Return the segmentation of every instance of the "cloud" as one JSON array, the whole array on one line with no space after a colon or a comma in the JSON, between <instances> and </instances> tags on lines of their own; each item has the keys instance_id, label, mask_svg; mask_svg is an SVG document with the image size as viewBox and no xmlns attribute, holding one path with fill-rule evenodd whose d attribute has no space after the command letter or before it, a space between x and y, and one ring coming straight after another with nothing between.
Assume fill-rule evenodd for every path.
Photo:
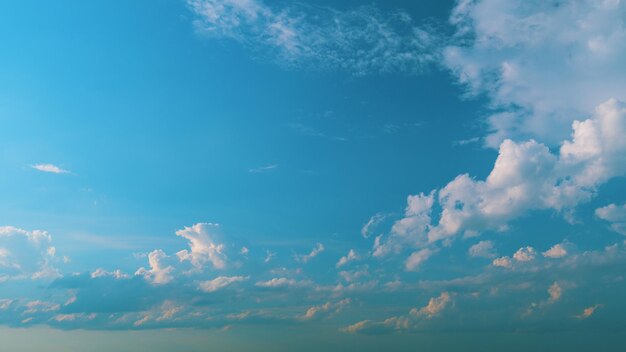
<instances>
[{"instance_id":1,"label":"cloud","mask_svg":"<svg viewBox=\"0 0 626 352\"><path fill-rule=\"evenodd\" d=\"M450 293L446 292L441 292L440 296L431 298L426 306L419 309L412 309L410 313L412 316L419 317L424 316L429 319L437 315L446 308L451 301L451 297Z\"/></svg>"},{"instance_id":2,"label":"cloud","mask_svg":"<svg viewBox=\"0 0 626 352\"><path fill-rule=\"evenodd\" d=\"M195 25L198 32L212 38L233 40L288 67L309 67L325 70L344 70L356 75L372 73L404 72L415 73L422 71L435 60L439 40L437 36L416 25L406 12L397 11L389 14L384 14L374 6L364 6L346 10L338 10L328 7L318 7L300 3L282 4L278 6L271 6L260 0L187 0L188 5L196 17Z\"/></svg>"},{"instance_id":3,"label":"cloud","mask_svg":"<svg viewBox=\"0 0 626 352\"><path fill-rule=\"evenodd\" d=\"M586 121L574 121L572 138L562 142L558 154L552 153L547 146L532 140L519 143L507 139L503 142L492 170L485 180L477 180L466 174L459 175L440 190L435 190L427 196L423 194L409 197L405 216L394 224L388 237L378 237L374 246L374 255L379 256L398 251L408 246L420 248L443 240L449 241L453 237L460 234L475 234L484 231L505 231L509 222L522 216L533 210L552 210L561 213L569 221L574 221L573 212L576 206L595 197L598 187L614 177L626 175L626 122L626 104L614 100L610 100L597 107L595 114ZM440 210L436 224L430 219L436 193Z\"/></svg>"},{"instance_id":4,"label":"cloud","mask_svg":"<svg viewBox=\"0 0 626 352\"><path fill-rule=\"evenodd\" d=\"M321 243L317 243L310 253L305 255L297 255L295 259L301 262L306 263L308 262L324 251L324 247Z\"/></svg>"},{"instance_id":5,"label":"cloud","mask_svg":"<svg viewBox=\"0 0 626 352\"><path fill-rule=\"evenodd\" d=\"M565 257L568 253L568 251L565 244L556 244L548 250L542 253L543 256L549 258L561 258Z\"/></svg>"},{"instance_id":6,"label":"cloud","mask_svg":"<svg viewBox=\"0 0 626 352\"><path fill-rule=\"evenodd\" d=\"M414 252L409 256L405 262L405 269L408 271L418 271L421 265L438 251L426 248L421 250Z\"/></svg>"},{"instance_id":7,"label":"cloud","mask_svg":"<svg viewBox=\"0 0 626 352\"><path fill-rule=\"evenodd\" d=\"M302 317L302 319L307 320L315 319L321 316L330 316L338 314L342 310L351 304L351 298L347 298L336 302L327 302L321 305L310 307Z\"/></svg>"},{"instance_id":8,"label":"cloud","mask_svg":"<svg viewBox=\"0 0 626 352\"><path fill-rule=\"evenodd\" d=\"M352 249L350 249L347 255L340 258L336 265L337 268L341 267L359 258L355 251Z\"/></svg>"},{"instance_id":9,"label":"cloud","mask_svg":"<svg viewBox=\"0 0 626 352\"><path fill-rule=\"evenodd\" d=\"M361 230L361 234L364 238L368 238L381 222L387 217L386 215L381 213L377 213L369 219L367 223L363 226Z\"/></svg>"},{"instance_id":10,"label":"cloud","mask_svg":"<svg viewBox=\"0 0 626 352\"><path fill-rule=\"evenodd\" d=\"M61 174L65 173L69 173L69 171L63 169L55 165L51 164L36 164L31 166L33 168L40 171L50 173Z\"/></svg>"},{"instance_id":11,"label":"cloud","mask_svg":"<svg viewBox=\"0 0 626 352\"><path fill-rule=\"evenodd\" d=\"M471 246L468 251L470 257L487 258L492 258L496 256L493 244L493 242L489 241L481 241L476 244Z\"/></svg>"},{"instance_id":12,"label":"cloud","mask_svg":"<svg viewBox=\"0 0 626 352\"><path fill-rule=\"evenodd\" d=\"M602 307L604 305L598 304L596 304L596 305L588 307L584 309L583 310L581 314L576 316L579 319L586 319L592 316L598 308Z\"/></svg>"},{"instance_id":13,"label":"cloud","mask_svg":"<svg viewBox=\"0 0 626 352\"><path fill-rule=\"evenodd\" d=\"M57 250L52 244L52 237L47 231L39 230L34 230L30 231L11 226L0 226L0 282L8 280L21 280L25 279L40 280L54 279L62 275L57 267L62 261L57 255Z\"/></svg>"},{"instance_id":14,"label":"cloud","mask_svg":"<svg viewBox=\"0 0 626 352\"><path fill-rule=\"evenodd\" d=\"M271 165L267 165L255 168L252 168L247 171L250 173L254 173L252 174L268 172L277 168L278 168L278 165L276 164L269 164Z\"/></svg>"},{"instance_id":15,"label":"cloud","mask_svg":"<svg viewBox=\"0 0 626 352\"><path fill-rule=\"evenodd\" d=\"M200 270L204 268L205 264L211 263L214 268L223 270L226 266L226 257L224 253L224 245L215 243L213 238L214 236L211 232L219 227L219 224L205 223L199 223L190 227L186 227L176 232L176 235L184 238L189 241L190 250L183 250L176 253L181 262L185 261L189 261L195 268Z\"/></svg>"},{"instance_id":16,"label":"cloud","mask_svg":"<svg viewBox=\"0 0 626 352\"><path fill-rule=\"evenodd\" d=\"M534 248L529 246L528 247L524 247L519 249L518 251L514 253L513 258L519 262L528 262L534 260L536 256L536 252Z\"/></svg>"},{"instance_id":17,"label":"cloud","mask_svg":"<svg viewBox=\"0 0 626 352\"><path fill-rule=\"evenodd\" d=\"M599 218L609 222L611 222L611 228L612 230L621 234L626 235L626 204L620 206L613 204L600 208L596 209L595 213Z\"/></svg>"},{"instance_id":18,"label":"cloud","mask_svg":"<svg viewBox=\"0 0 626 352\"><path fill-rule=\"evenodd\" d=\"M485 139L487 146L498 147L506 138L519 139L534 138L553 144L565 137L572 121L588 115L596 106L610 98L626 100L626 72L621 68L626 60L626 28L623 24L623 15L626 5L623 1L605 1L587 0L572 2L562 2L513 0L505 3L498 0L462 0L457 2L449 21L456 29L455 43L443 50L444 64L473 97L484 93L490 100L491 114L486 121L491 132Z\"/></svg>"},{"instance_id":19,"label":"cloud","mask_svg":"<svg viewBox=\"0 0 626 352\"><path fill-rule=\"evenodd\" d=\"M419 309L415 308L411 309L408 316L402 316L392 317L379 322L370 320L362 321L349 326L342 330L351 333L376 334L407 331L418 331L421 327L425 320L431 319L437 316L451 304L452 300L452 294L448 292L442 292L439 296L430 298L427 305Z\"/></svg>"},{"instance_id":20,"label":"cloud","mask_svg":"<svg viewBox=\"0 0 626 352\"><path fill-rule=\"evenodd\" d=\"M136 271L135 275L144 276L148 280L155 284L167 284L173 280L173 276L172 274L174 270L173 266L164 264L164 260L168 257L166 253L159 249L160 250L155 250L149 253L148 258L149 263L150 267L149 269L142 267Z\"/></svg>"},{"instance_id":21,"label":"cloud","mask_svg":"<svg viewBox=\"0 0 626 352\"><path fill-rule=\"evenodd\" d=\"M230 277L224 276L220 276L212 280L203 281L199 285L200 289L205 292L214 292L230 285L237 282L241 282L245 281L249 279L249 277L239 276L234 276Z\"/></svg>"},{"instance_id":22,"label":"cloud","mask_svg":"<svg viewBox=\"0 0 626 352\"><path fill-rule=\"evenodd\" d=\"M294 279L290 279L283 277L278 278L273 278L267 281L260 281L255 284L257 287L270 288L298 287L307 287L312 285L312 282L305 280L299 281Z\"/></svg>"}]
</instances>

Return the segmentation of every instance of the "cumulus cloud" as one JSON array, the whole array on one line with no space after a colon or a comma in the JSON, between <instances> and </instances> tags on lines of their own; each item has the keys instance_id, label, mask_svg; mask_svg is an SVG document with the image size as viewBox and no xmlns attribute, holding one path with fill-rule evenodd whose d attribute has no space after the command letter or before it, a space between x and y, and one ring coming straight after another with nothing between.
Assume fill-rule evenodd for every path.
<instances>
[{"instance_id":1,"label":"cumulus cloud","mask_svg":"<svg viewBox=\"0 0 626 352\"><path fill-rule=\"evenodd\" d=\"M374 256L380 256L408 246L420 247L451 238L459 234L473 234L488 230L505 231L509 222L524 215L532 210L551 210L561 212L567 220L573 221L573 211L578 204L591 200L596 194L598 187L612 178L626 174L626 104L615 100L610 100L597 107L595 114L586 121L574 121L572 138L563 142L558 153L552 153L547 146L532 140L519 143L509 140L503 141L493 168L485 180L477 180L466 174L460 175L437 192L437 203L441 209L436 224L431 219L435 190L427 196L423 194L409 197L405 217L395 223L388 237L377 237L374 248ZM599 217L605 213L601 209Z\"/></svg>"},{"instance_id":2,"label":"cumulus cloud","mask_svg":"<svg viewBox=\"0 0 626 352\"><path fill-rule=\"evenodd\" d=\"M57 252L55 247L51 245L52 241L52 237L47 231L39 230L34 230L30 231L11 226L0 226L0 282L12 279L24 279L29 278L34 280L43 279L54 279L61 276L57 266L61 261L57 256Z\"/></svg>"},{"instance_id":3,"label":"cumulus cloud","mask_svg":"<svg viewBox=\"0 0 626 352\"><path fill-rule=\"evenodd\" d=\"M542 253L543 256L549 258L561 258L565 257L568 253L568 251L565 244L556 244L548 250Z\"/></svg>"},{"instance_id":4,"label":"cumulus cloud","mask_svg":"<svg viewBox=\"0 0 626 352\"><path fill-rule=\"evenodd\" d=\"M623 15L626 5L623 1L604 1L588 0L568 2L512 0L505 3L498 0L459 0L449 20L457 32L454 44L444 49L444 63L472 95L485 94L490 98L493 114L486 120L492 133L485 139L488 146L497 147L504 139L534 138L552 144L566 136L568 126L574 119L580 119L592 112L594 107L610 98L626 100L626 72L621 68L626 60L626 28L623 24Z\"/></svg>"},{"instance_id":5,"label":"cumulus cloud","mask_svg":"<svg viewBox=\"0 0 626 352\"><path fill-rule=\"evenodd\" d=\"M226 287L232 284L237 282L241 282L245 281L249 279L249 277L239 276L234 276L230 277L224 276L220 276L215 279L204 281L199 284L200 289L205 292L214 292Z\"/></svg>"},{"instance_id":6,"label":"cumulus cloud","mask_svg":"<svg viewBox=\"0 0 626 352\"><path fill-rule=\"evenodd\" d=\"M195 26L198 32L213 38L222 38L236 41L258 53L262 53L284 65L294 67L312 67L325 70L344 70L360 76L368 73L405 72L413 73L421 71L437 57L438 37L417 26L406 12L399 11L389 14L384 14L374 6L366 6L345 10L338 10L328 7L317 7L300 3L282 4L278 6L271 6L260 0L187 0L188 5L196 16Z\"/></svg>"},{"instance_id":7,"label":"cumulus cloud","mask_svg":"<svg viewBox=\"0 0 626 352\"><path fill-rule=\"evenodd\" d=\"M43 172L59 174L68 173L70 172L55 165L51 164L36 164L31 166L32 168Z\"/></svg>"},{"instance_id":8,"label":"cumulus cloud","mask_svg":"<svg viewBox=\"0 0 626 352\"><path fill-rule=\"evenodd\" d=\"M166 284L172 281L174 277L173 276L174 266L164 264L164 262L168 257L164 251L160 250L155 250L149 253L148 258L150 268L148 269L142 267L134 274L137 275L144 276L148 280L155 284Z\"/></svg>"},{"instance_id":9,"label":"cumulus cloud","mask_svg":"<svg viewBox=\"0 0 626 352\"><path fill-rule=\"evenodd\" d=\"M595 213L599 218L611 223L611 228L612 230L621 234L626 235L626 204L619 206L615 204L611 204L604 207L596 209Z\"/></svg>"},{"instance_id":10,"label":"cumulus cloud","mask_svg":"<svg viewBox=\"0 0 626 352\"><path fill-rule=\"evenodd\" d=\"M226 266L226 256L224 252L224 244L215 243L213 231L217 230L220 225L209 223L199 223L190 227L186 227L176 232L176 235L184 238L189 241L190 250L183 250L176 253L181 262L188 261L197 269L203 269L208 262L216 269L224 269Z\"/></svg>"}]
</instances>

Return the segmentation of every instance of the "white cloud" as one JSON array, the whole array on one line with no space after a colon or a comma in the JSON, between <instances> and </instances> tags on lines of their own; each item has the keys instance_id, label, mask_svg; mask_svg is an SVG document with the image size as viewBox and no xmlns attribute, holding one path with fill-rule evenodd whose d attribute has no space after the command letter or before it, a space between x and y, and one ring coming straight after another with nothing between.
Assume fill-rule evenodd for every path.
<instances>
[{"instance_id":1,"label":"white cloud","mask_svg":"<svg viewBox=\"0 0 626 352\"><path fill-rule=\"evenodd\" d=\"M336 302L327 302L321 305L310 307L302 317L302 319L307 320L318 318L322 315L334 315L338 313L346 307L351 303L351 298L347 298Z\"/></svg>"},{"instance_id":2,"label":"white cloud","mask_svg":"<svg viewBox=\"0 0 626 352\"><path fill-rule=\"evenodd\" d=\"M415 271L419 270L419 267L433 255L438 251L426 248L418 251L414 252L409 256L405 262L405 269L408 271Z\"/></svg>"},{"instance_id":3,"label":"white cloud","mask_svg":"<svg viewBox=\"0 0 626 352\"><path fill-rule=\"evenodd\" d=\"M393 317L380 321L365 320L354 324L347 327L343 330L350 333L357 333L374 334L405 331L418 330L421 324L441 314L452 302L452 294L448 292L443 292L437 297L431 297L427 305L419 309L415 308L411 309L408 316L399 316Z\"/></svg>"},{"instance_id":4,"label":"white cloud","mask_svg":"<svg viewBox=\"0 0 626 352\"><path fill-rule=\"evenodd\" d=\"M214 292L219 290L232 284L237 282L241 282L245 281L249 279L249 277L239 276L234 276L230 277L224 276L220 276L212 280L204 281L199 284L201 290L205 292Z\"/></svg>"},{"instance_id":5,"label":"white cloud","mask_svg":"<svg viewBox=\"0 0 626 352\"><path fill-rule=\"evenodd\" d=\"M321 243L317 243L310 253L305 255L300 255L296 256L296 260L306 263L308 262L324 251L324 247Z\"/></svg>"},{"instance_id":6,"label":"white cloud","mask_svg":"<svg viewBox=\"0 0 626 352\"><path fill-rule=\"evenodd\" d=\"M350 249L347 255L340 258L336 265L338 268L343 266L359 258L355 251L352 249Z\"/></svg>"},{"instance_id":7,"label":"white cloud","mask_svg":"<svg viewBox=\"0 0 626 352\"><path fill-rule=\"evenodd\" d=\"M312 282L305 280L299 281L294 279L290 279L283 277L278 278L273 278L267 281L261 281L254 284L259 287L270 288L298 287L307 287L312 285Z\"/></svg>"},{"instance_id":8,"label":"white cloud","mask_svg":"<svg viewBox=\"0 0 626 352\"><path fill-rule=\"evenodd\" d=\"M498 0L459 0L449 21L457 28L457 43L444 49L444 63L472 95L486 93L490 99L493 112L487 121L492 132L486 139L487 146L497 147L505 138L535 138L550 143L556 143L566 135L568 125L575 119L580 119L592 112L594 107L610 98L626 100L626 71L622 70L626 58L626 28L623 24L623 14L626 9L626 3L622 1L605 1L589 0L560 2L515 0L503 2Z\"/></svg>"},{"instance_id":9,"label":"white cloud","mask_svg":"<svg viewBox=\"0 0 626 352\"><path fill-rule=\"evenodd\" d=\"M260 0L187 0L188 4L196 16L195 26L199 32L213 38L227 38L238 42L257 52L263 53L286 66L309 67L320 69L343 70L359 75L375 72L419 72L436 58L437 37L416 26L406 12L396 12L385 16L374 6L364 6L347 10L338 10L328 7L316 7L300 3L282 4L278 6L271 6Z\"/></svg>"},{"instance_id":10,"label":"white cloud","mask_svg":"<svg viewBox=\"0 0 626 352\"><path fill-rule=\"evenodd\" d=\"M30 278L34 280L45 279L54 279L62 276L56 266L62 261L56 256L57 252L56 248L51 245L52 241L52 237L47 231L37 230L29 231L19 228L11 226L0 226L0 281L4 281L11 278L18 279Z\"/></svg>"},{"instance_id":11,"label":"white cloud","mask_svg":"<svg viewBox=\"0 0 626 352\"><path fill-rule=\"evenodd\" d=\"M556 282L555 282L548 288L549 298L549 302L552 303L556 302L556 301L560 300L561 297L563 293L563 288Z\"/></svg>"},{"instance_id":12,"label":"white cloud","mask_svg":"<svg viewBox=\"0 0 626 352\"><path fill-rule=\"evenodd\" d=\"M148 258L150 269L146 269L143 267L137 270L138 271L134 274L143 276L150 281L155 284L167 284L173 280L173 275L174 267L164 264L164 262L168 257L164 251L160 250L155 250L149 253Z\"/></svg>"},{"instance_id":13,"label":"white cloud","mask_svg":"<svg viewBox=\"0 0 626 352\"><path fill-rule=\"evenodd\" d=\"M492 265L498 267L510 268L512 267L512 263L510 258L506 256L498 258L497 258L493 260Z\"/></svg>"},{"instance_id":14,"label":"white cloud","mask_svg":"<svg viewBox=\"0 0 626 352\"><path fill-rule=\"evenodd\" d=\"M521 262L528 262L534 260L536 257L536 253L535 248L527 246L529 247L524 247L519 249L518 251L514 253L513 258L518 261Z\"/></svg>"},{"instance_id":15,"label":"white cloud","mask_svg":"<svg viewBox=\"0 0 626 352\"><path fill-rule=\"evenodd\" d=\"M419 310L414 308L410 312L410 314L416 317L424 316L430 319L431 318L437 315L447 307L451 301L451 297L450 293L446 292L441 292L440 296L431 298L426 306L419 309Z\"/></svg>"},{"instance_id":16,"label":"white cloud","mask_svg":"<svg viewBox=\"0 0 626 352\"><path fill-rule=\"evenodd\" d=\"M542 253L543 256L549 258L561 258L565 257L568 253L568 251L565 245L563 244L556 244L548 250Z\"/></svg>"},{"instance_id":17,"label":"white cloud","mask_svg":"<svg viewBox=\"0 0 626 352\"><path fill-rule=\"evenodd\" d=\"M626 204L619 206L615 204L611 204L601 208L596 209L595 213L599 218L609 222L611 222L611 226L612 230L621 234L626 235Z\"/></svg>"},{"instance_id":18,"label":"white cloud","mask_svg":"<svg viewBox=\"0 0 626 352\"><path fill-rule=\"evenodd\" d=\"M496 255L493 244L493 242L489 241L481 241L476 244L470 247L468 251L470 257L491 258L495 257Z\"/></svg>"},{"instance_id":19,"label":"white cloud","mask_svg":"<svg viewBox=\"0 0 626 352\"><path fill-rule=\"evenodd\" d=\"M224 269L226 266L226 257L224 253L224 245L215 243L211 231L217 229L220 225L208 223L199 223L192 226L177 231L176 235L184 238L189 241L190 250L183 250L176 253L181 262L188 261L197 269L203 269L205 264L210 263L217 269Z\"/></svg>"},{"instance_id":20,"label":"white cloud","mask_svg":"<svg viewBox=\"0 0 626 352\"><path fill-rule=\"evenodd\" d=\"M367 223L363 226L361 230L361 234L364 238L368 238L376 228L386 217L386 215L379 213L377 213L369 219Z\"/></svg>"},{"instance_id":21,"label":"white cloud","mask_svg":"<svg viewBox=\"0 0 626 352\"><path fill-rule=\"evenodd\" d=\"M558 154L552 153L548 147L533 140L520 143L507 140L502 143L493 169L485 180L476 180L467 174L460 175L437 192L439 205L441 209L438 222L433 224L430 215L434 200L432 191L430 196L420 195L409 198L407 210L404 218L395 223L388 238L378 237L374 249L374 255L379 256L407 246L420 247L468 232L473 234L488 230L505 231L509 222L524 215L531 210L553 210L561 213L571 222L573 211L577 205L593 198L599 186L612 178L626 174L626 104L611 99L597 107L595 115L587 120L573 123L572 139L563 142Z\"/></svg>"},{"instance_id":22,"label":"white cloud","mask_svg":"<svg viewBox=\"0 0 626 352\"><path fill-rule=\"evenodd\" d=\"M268 172L277 168L278 168L278 165L276 164L269 164L271 165L267 165L255 168L252 168L247 171L250 173L261 173Z\"/></svg>"},{"instance_id":23,"label":"white cloud","mask_svg":"<svg viewBox=\"0 0 626 352\"><path fill-rule=\"evenodd\" d=\"M40 171L50 173L61 174L65 173L69 173L70 172L52 164L36 164L31 166L33 168Z\"/></svg>"}]
</instances>

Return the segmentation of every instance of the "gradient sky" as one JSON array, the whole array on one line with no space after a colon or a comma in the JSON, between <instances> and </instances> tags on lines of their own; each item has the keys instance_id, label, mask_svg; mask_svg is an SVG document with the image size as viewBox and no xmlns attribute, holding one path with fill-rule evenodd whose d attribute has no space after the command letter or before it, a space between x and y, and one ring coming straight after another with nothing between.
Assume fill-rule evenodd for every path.
<instances>
[{"instance_id":1,"label":"gradient sky","mask_svg":"<svg viewBox=\"0 0 626 352\"><path fill-rule=\"evenodd\" d=\"M422 350L433 351L622 350L626 321L626 71L626 3L619 0L541 1L511 0L405 1L138 0L134 1L22 1L0 2L0 340L13 351L217 351Z\"/></svg>"}]
</instances>

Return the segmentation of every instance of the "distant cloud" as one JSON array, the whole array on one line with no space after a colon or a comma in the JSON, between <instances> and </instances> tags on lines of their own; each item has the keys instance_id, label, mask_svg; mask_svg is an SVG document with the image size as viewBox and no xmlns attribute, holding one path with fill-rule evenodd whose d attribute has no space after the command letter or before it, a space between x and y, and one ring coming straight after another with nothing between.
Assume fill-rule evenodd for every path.
<instances>
[{"instance_id":1,"label":"distant cloud","mask_svg":"<svg viewBox=\"0 0 626 352\"><path fill-rule=\"evenodd\" d=\"M598 304L596 304L596 305L588 307L584 309L583 310L581 314L576 316L579 319L586 319L592 316L598 308L602 307L604 305Z\"/></svg>"},{"instance_id":2,"label":"distant cloud","mask_svg":"<svg viewBox=\"0 0 626 352\"><path fill-rule=\"evenodd\" d=\"M358 255L356 253L353 249L350 249L347 255L340 258L336 265L337 268L341 267L349 263L350 262L358 259Z\"/></svg>"},{"instance_id":3,"label":"distant cloud","mask_svg":"<svg viewBox=\"0 0 626 352\"><path fill-rule=\"evenodd\" d=\"M250 173L254 173L252 174L268 172L277 168L278 168L278 165L276 164L272 164L268 165L262 166L256 168L252 168L247 171Z\"/></svg>"},{"instance_id":4,"label":"distant cloud","mask_svg":"<svg viewBox=\"0 0 626 352\"><path fill-rule=\"evenodd\" d=\"M363 226L361 230L361 234L364 238L368 238L376 229L381 222L384 221L387 216L386 215L381 213L377 213L370 218L367 223Z\"/></svg>"},{"instance_id":5,"label":"distant cloud","mask_svg":"<svg viewBox=\"0 0 626 352\"><path fill-rule=\"evenodd\" d=\"M609 222L611 222L611 229L621 234L626 235L626 204L619 206L615 204L611 204L601 208L596 209L595 213L599 218Z\"/></svg>"},{"instance_id":6,"label":"distant cloud","mask_svg":"<svg viewBox=\"0 0 626 352\"><path fill-rule=\"evenodd\" d=\"M327 7L317 7L300 3L294 3L271 6L260 0L188 0L187 3L196 16L195 24L197 31L210 37L234 40L256 52L260 52L283 65L290 67L311 67L324 70L343 70L358 75L373 73L403 72L414 73L422 71L435 60L438 38L424 27L417 26L408 13L400 11L386 14L373 6L363 6L346 10L339 10Z\"/></svg>"},{"instance_id":7,"label":"distant cloud","mask_svg":"<svg viewBox=\"0 0 626 352\"><path fill-rule=\"evenodd\" d=\"M234 276L230 277L224 276L220 276L212 280L203 281L199 285L201 290L205 292L214 292L230 285L237 282L241 282L245 281L249 279L249 277L239 276Z\"/></svg>"},{"instance_id":8,"label":"distant cloud","mask_svg":"<svg viewBox=\"0 0 626 352\"><path fill-rule=\"evenodd\" d=\"M69 171L52 164L37 164L30 166L33 168L40 171L45 172L58 174L69 173Z\"/></svg>"},{"instance_id":9,"label":"distant cloud","mask_svg":"<svg viewBox=\"0 0 626 352\"><path fill-rule=\"evenodd\" d=\"M296 256L296 260L297 260L304 263L310 262L309 261L324 251L324 247L321 243L317 243L310 253L305 255L298 255Z\"/></svg>"},{"instance_id":10,"label":"distant cloud","mask_svg":"<svg viewBox=\"0 0 626 352\"><path fill-rule=\"evenodd\" d=\"M470 247L468 251L470 257L493 258L496 256L493 244L493 242L489 241L480 241L480 242Z\"/></svg>"},{"instance_id":11,"label":"distant cloud","mask_svg":"<svg viewBox=\"0 0 626 352\"><path fill-rule=\"evenodd\" d=\"M421 250L414 252L409 256L405 262L405 269L408 271L415 271L419 270L420 266L425 262L433 255L438 251L426 248Z\"/></svg>"}]
</instances>

